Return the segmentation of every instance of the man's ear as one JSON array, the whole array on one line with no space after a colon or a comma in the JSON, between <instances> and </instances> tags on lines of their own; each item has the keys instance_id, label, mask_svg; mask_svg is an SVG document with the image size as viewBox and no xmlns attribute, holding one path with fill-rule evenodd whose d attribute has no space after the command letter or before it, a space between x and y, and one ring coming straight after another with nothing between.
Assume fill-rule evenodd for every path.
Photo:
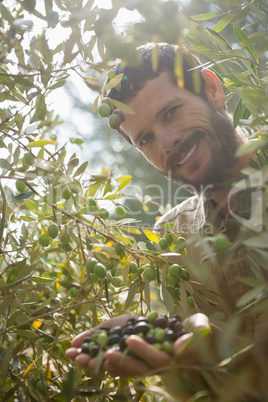
<instances>
[{"instance_id":1,"label":"man's ear","mask_svg":"<svg viewBox=\"0 0 268 402\"><path fill-rule=\"evenodd\" d=\"M205 82L205 91L207 98L211 104L215 109L219 110L223 108L225 103L225 96L223 88L220 82L217 77L212 71L208 70L204 70L202 71L201 72L202 76Z\"/></svg>"}]
</instances>

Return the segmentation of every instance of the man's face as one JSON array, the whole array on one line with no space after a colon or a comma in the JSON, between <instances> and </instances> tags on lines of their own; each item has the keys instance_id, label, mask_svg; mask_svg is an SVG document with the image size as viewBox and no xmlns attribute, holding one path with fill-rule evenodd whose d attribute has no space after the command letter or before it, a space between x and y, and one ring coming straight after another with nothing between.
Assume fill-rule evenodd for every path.
<instances>
[{"instance_id":1,"label":"man's face","mask_svg":"<svg viewBox=\"0 0 268 402\"><path fill-rule=\"evenodd\" d=\"M223 111L218 111L207 101L185 89L180 89L175 86L167 72L163 72L156 78L149 80L144 87L128 104L134 110L135 115L128 114L126 120L121 127L132 142L152 165L156 167L159 171L173 180L194 186L197 192L201 191L204 186L217 183L225 179L225 167L231 167L234 153L237 147L233 127Z\"/></svg>"}]
</instances>

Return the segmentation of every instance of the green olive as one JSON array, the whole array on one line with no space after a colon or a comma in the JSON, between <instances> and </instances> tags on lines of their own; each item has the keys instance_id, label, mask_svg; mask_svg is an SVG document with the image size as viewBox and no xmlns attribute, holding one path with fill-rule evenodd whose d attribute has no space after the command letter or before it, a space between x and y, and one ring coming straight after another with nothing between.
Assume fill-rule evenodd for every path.
<instances>
[{"instance_id":1,"label":"green olive","mask_svg":"<svg viewBox=\"0 0 268 402\"><path fill-rule=\"evenodd\" d=\"M168 243L167 239L166 239L163 237L164 238L160 238L158 242L158 243L160 247L163 251L167 249L168 247Z\"/></svg>"},{"instance_id":2,"label":"green olive","mask_svg":"<svg viewBox=\"0 0 268 402\"><path fill-rule=\"evenodd\" d=\"M58 235L59 230L57 225L56 224L52 224L47 228L47 232L50 237L50 238L55 239Z\"/></svg>"},{"instance_id":3,"label":"green olive","mask_svg":"<svg viewBox=\"0 0 268 402\"><path fill-rule=\"evenodd\" d=\"M189 281L190 276L188 271L186 269L182 268L181 271L181 279L186 280L184 281Z\"/></svg>"},{"instance_id":4,"label":"green olive","mask_svg":"<svg viewBox=\"0 0 268 402\"><path fill-rule=\"evenodd\" d=\"M98 108L98 114L102 117L106 117L110 116L111 112L111 107L106 103L102 103Z\"/></svg>"},{"instance_id":5,"label":"green olive","mask_svg":"<svg viewBox=\"0 0 268 402\"><path fill-rule=\"evenodd\" d=\"M168 243L168 247L170 247L173 243L173 236L169 233L168 233L163 236L167 241Z\"/></svg>"},{"instance_id":6,"label":"green olive","mask_svg":"<svg viewBox=\"0 0 268 402\"><path fill-rule=\"evenodd\" d=\"M153 281L154 280L156 276L156 272L155 271L152 267L149 267L144 270L144 275L149 281Z\"/></svg>"},{"instance_id":7,"label":"green olive","mask_svg":"<svg viewBox=\"0 0 268 402\"><path fill-rule=\"evenodd\" d=\"M48 235L47 234L43 234L39 236L39 241L40 245L42 245L44 247L48 247L50 243L50 239Z\"/></svg>"},{"instance_id":8,"label":"green olive","mask_svg":"<svg viewBox=\"0 0 268 402\"><path fill-rule=\"evenodd\" d=\"M175 287L177 283L177 278L169 273L168 273L166 277L166 279L167 283Z\"/></svg>"},{"instance_id":9,"label":"green olive","mask_svg":"<svg viewBox=\"0 0 268 402\"><path fill-rule=\"evenodd\" d=\"M156 341L160 342L161 341L164 339L166 331L165 330L161 328L157 328L155 332L155 337Z\"/></svg>"},{"instance_id":10,"label":"green olive","mask_svg":"<svg viewBox=\"0 0 268 402\"><path fill-rule=\"evenodd\" d=\"M87 272L92 273L94 272L94 266L99 262L96 259L92 258L91 259L87 259L86 264L86 266Z\"/></svg>"},{"instance_id":11,"label":"green olive","mask_svg":"<svg viewBox=\"0 0 268 402\"><path fill-rule=\"evenodd\" d=\"M106 268L102 263L98 263L94 266L93 270L94 274L98 276L100 278L104 278L106 275Z\"/></svg>"},{"instance_id":12,"label":"green olive","mask_svg":"<svg viewBox=\"0 0 268 402\"><path fill-rule=\"evenodd\" d=\"M125 121L126 119L126 113L124 112L119 109L115 109L113 113L119 116L121 120L121 123Z\"/></svg>"},{"instance_id":13,"label":"green olive","mask_svg":"<svg viewBox=\"0 0 268 402\"><path fill-rule=\"evenodd\" d=\"M162 344L162 350L169 354L171 354L173 350L173 344L169 341L164 341Z\"/></svg>"},{"instance_id":14,"label":"green olive","mask_svg":"<svg viewBox=\"0 0 268 402\"><path fill-rule=\"evenodd\" d=\"M125 217L126 213L126 212L125 208L121 206L117 206L115 209L115 212L118 217Z\"/></svg>"},{"instance_id":15,"label":"green olive","mask_svg":"<svg viewBox=\"0 0 268 402\"><path fill-rule=\"evenodd\" d=\"M158 313L155 311L153 311L149 313L147 317L148 322L151 323L158 317Z\"/></svg>"},{"instance_id":16,"label":"green olive","mask_svg":"<svg viewBox=\"0 0 268 402\"><path fill-rule=\"evenodd\" d=\"M129 271L131 274L136 274L138 271L138 266L135 262L131 262L130 266Z\"/></svg>"},{"instance_id":17,"label":"green olive","mask_svg":"<svg viewBox=\"0 0 268 402\"><path fill-rule=\"evenodd\" d=\"M23 193L24 192L26 188L26 184L22 181L21 180L17 180L16 183L16 189L21 193Z\"/></svg>"},{"instance_id":18,"label":"green olive","mask_svg":"<svg viewBox=\"0 0 268 402\"><path fill-rule=\"evenodd\" d=\"M98 335L96 340L97 344L101 346L102 347L107 345L108 341L108 336L106 332L105 331L101 331Z\"/></svg>"},{"instance_id":19,"label":"green olive","mask_svg":"<svg viewBox=\"0 0 268 402\"><path fill-rule=\"evenodd\" d=\"M179 250L183 250L186 246L186 242L185 238L181 237L178 237L176 241L176 245Z\"/></svg>"},{"instance_id":20,"label":"green olive","mask_svg":"<svg viewBox=\"0 0 268 402\"><path fill-rule=\"evenodd\" d=\"M215 252L222 255L225 254L228 250L230 246L230 242L228 238L225 234L221 233L213 237L213 245Z\"/></svg>"},{"instance_id":21,"label":"green olive","mask_svg":"<svg viewBox=\"0 0 268 402\"><path fill-rule=\"evenodd\" d=\"M176 264L172 264L169 268L169 274L177 278L178 279L179 279L181 275L181 271L182 269L180 265Z\"/></svg>"},{"instance_id":22,"label":"green olive","mask_svg":"<svg viewBox=\"0 0 268 402\"><path fill-rule=\"evenodd\" d=\"M109 126L113 129L118 129L122 122L122 121L119 115L117 114L112 114L109 118Z\"/></svg>"}]
</instances>

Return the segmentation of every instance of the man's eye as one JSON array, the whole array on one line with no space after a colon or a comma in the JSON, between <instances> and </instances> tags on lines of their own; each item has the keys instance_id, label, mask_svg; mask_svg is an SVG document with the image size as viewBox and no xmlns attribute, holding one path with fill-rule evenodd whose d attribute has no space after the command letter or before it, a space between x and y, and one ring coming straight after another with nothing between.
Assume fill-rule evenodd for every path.
<instances>
[{"instance_id":1,"label":"man's eye","mask_svg":"<svg viewBox=\"0 0 268 402\"><path fill-rule=\"evenodd\" d=\"M178 107L176 106L175 106L171 108L166 112L166 117L167 119L173 116L176 112Z\"/></svg>"},{"instance_id":2,"label":"man's eye","mask_svg":"<svg viewBox=\"0 0 268 402\"><path fill-rule=\"evenodd\" d=\"M141 139L140 144L142 146L146 145L150 140L151 138L151 134L147 134Z\"/></svg>"}]
</instances>

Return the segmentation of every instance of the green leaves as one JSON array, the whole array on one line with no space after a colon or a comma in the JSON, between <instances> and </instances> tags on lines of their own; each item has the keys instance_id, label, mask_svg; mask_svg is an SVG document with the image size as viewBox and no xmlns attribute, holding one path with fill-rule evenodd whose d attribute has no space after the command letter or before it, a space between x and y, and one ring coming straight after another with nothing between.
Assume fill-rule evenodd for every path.
<instances>
[{"instance_id":1,"label":"green leaves","mask_svg":"<svg viewBox=\"0 0 268 402\"><path fill-rule=\"evenodd\" d=\"M255 60L257 60L257 56L254 48L253 45L249 44L247 44L249 40L248 36L238 27L234 25L233 27L235 35L242 46L245 47L245 48Z\"/></svg>"}]
</instances>

